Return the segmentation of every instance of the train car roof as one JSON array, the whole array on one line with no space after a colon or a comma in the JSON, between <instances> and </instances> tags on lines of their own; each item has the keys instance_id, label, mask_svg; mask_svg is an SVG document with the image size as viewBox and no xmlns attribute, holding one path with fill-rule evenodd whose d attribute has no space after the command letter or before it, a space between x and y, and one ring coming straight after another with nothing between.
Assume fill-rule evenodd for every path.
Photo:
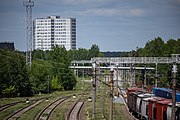
<instances>
[{"instance_id":1,"label":"train car roof","mask_svg":"<svg viewBox=\"0 0 180 120\"><path fill-rule=\"evenodd\" d=\"M127 89L129 93L130 92L134 92L135 91L142 90L142 88L134 87L129 88Z\"/></svg>"},{"instance_id":2,"label":"train car roof","mask_svg":"<svg viewBox=\"0 0 180 120\"><path fill-rule=\"evenodd\" d=\"M154 87L153 90L159 90L168 92L172 92L172 89L168 88L164 88Z\"/></svg>"},{"instance_id":3,"label":"train car roof","mask_svg":"<svg viewBox=\"0 0 180 120\"><path fill-rule=\"evenodd\" d=\"M176 107L180 107L180 102L176 102ZM171 107L172 107L172 102L167 105Z\"/></svg>"},{"instance_id":4,"label":"train car roof","mask_svg":"<svg viewBox=\"0 0 180 120\"><path fill-rule=\"evenodd\" d=\"M161 101L167 98L157 97L153 97L155 98L148 100L154 102Z\"/></svg>"},{"instance_id":5,"label":"train car roof","mask_svg":"<svg viewBox=\"0 0 180 120\"><path fill-rule=\"evenodd\" d=\"M166 100L157 101L157 103L162 104L167 104L167 105L173 101L170 99L164 99Z\"/></svg>"}]
</instances>

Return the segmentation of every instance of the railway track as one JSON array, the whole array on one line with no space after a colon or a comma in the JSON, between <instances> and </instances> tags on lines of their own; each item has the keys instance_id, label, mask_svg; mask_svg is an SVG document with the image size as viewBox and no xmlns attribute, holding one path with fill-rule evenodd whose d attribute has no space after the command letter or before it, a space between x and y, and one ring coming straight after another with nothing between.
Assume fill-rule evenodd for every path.
<instances>
[{"instance_id":1,"label":"railway track","mask_svg":"<svg viewBox=\"0 0 180 120\"><path fill-rule=\"evenodd\" d=\"M22 102L25 102L23 101L17 101L15 102L14 102L0 106L0 112L7 109L8 108Z\"/></svg>"},{"instance_id":2,"label":"railway track","mask_svg":"<svg viewBox=\"0 0 180 120\"><path fill-rule=\"evenodd\" d=\"M35 119L36 120L48 120L49 119L51 114L55 108L69 98L70 97L62 97L64 98L60 98L56 100L46 107L39 113Z\"/></svg>"},{"instance_id":3,"label":"railway track","mask_svg":"<svg viewBox=\"0 0 180 120\"><path fill-rule=\"evenodd\" d=\"M30 105L25 107L26 108L22 108L17 111L16 111L8 116L8 117L5 118L5 120L17 120L21 115L30 110L39 104L44 101L44 99L40 99L42 100L39 100L34 103Z\"/></svg>"},{"instance_id":4,"label":"railway track","mask_svg":"<svg viewBox=\"0 0 180 120\"><path fill-rule=\"evenodd\" d=\"M81 115L81 113L84 102L77 101L68 112L66 115L66 120L82 120Z\"/></svg>"},{"instance_id":5,"label":"railway track","mask_svg":"<svg viewBox=\"0 0 180 120\"><path fill-rule=\"evenodd\" d=\"M67 99L73 95L69 95L69 96L62 97L56 100L51 103L40 112L39 113L36 117L35 120L46 120L50 119L50 117L53 111L56 107L62 103ZM47 97L43 98L41 98L33 100L29 100L31 101L35 101L34 102L28 105L26 105L26 106L15 111L13 113L9 115L5 118L3 119L6 120L15 120L19 119L21 115L29 111L33 108L38 105L46 99ZM26 102L25 100L23 101L18 101L7 104L0 106L0 112L10 108L11 107L17 105L17 104ZM78 95L86 95L86 92L82 92L84 93L75 94ZM83 101L81 104L83 105L84 103ZM80 103L76 104L79 105ZM79 111L80 113L80 110Z\"/></svg>"},{"instance_id":6,"label":"railway track","mask_svg":"<svg viewBox=\"0 0 180 120\"><path fill-rule=\"evenodd\" d=\"M20 101L16 101L6 104L0 106L0 112L5 110L20 103L26 102L26 100L22 100ZM43 98L30 99L30 101L38 101L42 99L46 99L48 97L41 97Z\"/></svg>"}]
</instances>

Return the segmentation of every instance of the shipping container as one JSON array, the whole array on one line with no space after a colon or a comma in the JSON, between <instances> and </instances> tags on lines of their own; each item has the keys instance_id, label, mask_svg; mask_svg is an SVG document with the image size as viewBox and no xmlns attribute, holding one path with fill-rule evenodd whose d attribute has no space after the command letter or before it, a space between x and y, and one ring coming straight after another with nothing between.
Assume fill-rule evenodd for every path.
<instances>
[{"instance_id":1,"label":"shipping container","mask_svg":"<svg viewBox=\"0 0 180 120\"><path fill-rule=\"evenodd\" d=\"M149 101L150 100L155 98L153 96L149 96L151 97L145 98L142 99L141 112L141 119L149 120L147 119L149 119L148 115Z\"/></svg>"},{"instance_id":2,"label":"shipping container","mask_svg":"<svg viewBox=\"0 0 180 120\"><path fill-rule=\"evenodd\" d=\"M127 89L127 90L130 94L130 92L134 92L137 91L142 90L142 88L134 87L130 88Z\"/></svg>"},{"instance_id":3,"label":"shipping container","mask_svg":"<svg viewBox=\"0 0 180 120\"><path fill-rule=\"evenodd\" d=\"M180 93L176 93L176 102L180 102Z\"/></svg>"},{"instance_id":4,"label":"shipping container","mask_svg":"<svg viewBox=\"0 0 180 120\"><path fill-rule=\"evenodd\" d=\"M138 118L142 117L141 116L141 111L142 99L145 98L154 97L154 94L146 93L141 93L143 94L139 94L137 100L136 107L137 105L136 110Z\"/></svg>"},{"instance_id":5,"label":"shipping container","mask_svg":"<svg viewBox=\"0 0 180 120\"><path fill-rule=\"evenodd\" d=\"M128 93L128 100L127 100L129 111L132 112L133 104L132 105L133 101L133 92L129 92L131 93Z\"/></svg>"},{"instance_id":6,"label":"shipping container","mask_svg":"<svg viewBox=\"0 0 180 120\"><path fill-rule=\"evenodd\" d=\"M133 104L133 99L132 92L136 92L137 91L142 90L142 88L132 87L133 88L128 88L127 91L127 104L130 112L132 112L133 105L132 102Z\"/></svg>"},{"instance_id":7,"label":"shipping container","mask_svg":"<svg viewBox=\"0 0 180 120\"><path fill-rule=\"evenodd\" d=\"M172 110L172 103L169 103L167 109L167 120L171 120ZM176 102L176 119L174 120L180 120L180 102Z\"/></svg>"},{"instance_id":8,"label":"shipping container","mask_svg":"<svg viewBox=\"0 0 180 120\"><path fill-rule=\"evenodd\" d=\"M156 107L157 101L161 101L166 99L165 98L159 97L153 97L153 99L149 99L148 113L149 120L153 120L156 119L156 114L157 108Z\"/></svg>"},{"instance_id":9,"label":"shipping container","mask_svg":"<svg viewBox=\"0 0 180 120\"><path fill-rule=\"evenodd\" d=\"M167 120L167 110L168 104L172 102L171 99L164 99L166 100L158 101L157 100L156 108L157 106L156 116L157 114L156 119L157 120Z\"/></svg>"},{"instance_id":10,"label":"shipping container","mask_svg":"<svg viewBox=\"0 0 180 120\"><path fill-rule=\"evenodd\" d=\"M143 91L142 88L138 88L134 87L135 88L128 88L127 93L127 104L130 112L137 118L145 120L171 120L171 116L172 106L171 102L172 94L172 90L168 88L153 88L153 94L147 93L147 91ZM176 94L176 120L180 120L180 94L178 91Z\"/></svg>"},{"instance_id":11,"label":"shipping container","mask_svg":"<svg viewBox=\"0 0 180 120\"><path fill-rule=\"evenodd\" d=\"M163 97L169 99L173 98L172 97L172 89L166 88L158 88L154 87L152 91L154 92L152 93L159 97Z\"/></svg>"},{"instance_id":12,"label":"shipping container","mask_svg":"<svg viewBox=\"0 0 180 120\"><path fill-rule=\"evenodd\" d=\"M172 97L172 89L166 88L160 88L154 87L152 91L154 92L152 93L159 97L163 97L169 99L173 98ZM180 102L180 93L178 92L176 92L176 102Z\"/></svg>"},{"instance_id":13,"label":"shipping container","mask_svg":"<svg viewBox=\"0 0 180 120\"><path fill-rule=\"evenodd\" d=\"M139 92L133 92L133 97L132 108L133 114L136 118L137 116L137 99L140 94L146 94L142 91L137 91Z\"/></svg>"}]
</instances>

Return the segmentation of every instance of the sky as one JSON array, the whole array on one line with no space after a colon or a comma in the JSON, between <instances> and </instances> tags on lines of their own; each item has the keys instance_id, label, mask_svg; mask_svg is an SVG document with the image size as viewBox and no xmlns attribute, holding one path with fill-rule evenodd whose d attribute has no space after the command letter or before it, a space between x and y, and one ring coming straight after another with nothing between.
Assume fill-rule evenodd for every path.
<instances>
[{"instance_id":1,"label":"sky","mask_svg":"<svg viewBox=\"0 0 180 120\"><path fill-rule=\"evenodd\" d=\"M161 37L162 39L166 41L170 39L176 39L180 38L180 0L32 0L35 4L32 10L33 12L33 21L37 18L45 18L51 15L57 15L63 18L70 18L68 17L76 18L77 24L77 48L84 48L89 49L93 44L97 44L101 51L129 51L134 50L138 47L144 47L147 42L157 37ZM25 7L23 6L23 2L28 0L0 0L0 42L6 42L4 41L14 42L16 50L26 51L26 18Z\"/></svg>"}]
</instances>

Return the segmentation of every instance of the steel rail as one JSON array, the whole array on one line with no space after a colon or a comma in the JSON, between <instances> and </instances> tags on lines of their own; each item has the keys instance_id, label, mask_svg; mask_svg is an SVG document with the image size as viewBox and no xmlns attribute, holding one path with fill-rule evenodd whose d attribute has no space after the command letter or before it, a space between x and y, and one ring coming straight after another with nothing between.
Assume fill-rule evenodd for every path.
<instances>
[{"instance_id":1,"label":"steel rail","mask_svg":"<svg viewBox=\"0 0 180 120\"><path fill-rule=\"evenodd\" d=\"M0 105L0 112L5 110L10 107L22 102L26 102L24 101L17 101L15 102L14 102L2 105L1 107Z\"/></svg>"},{"instance_id":2,"label":"steel rail","mask_svg":"<svg viewBox=\"0 0 180 120\"><path fill-rule=\"evenodd\" d=\"M4 119L7 120L14 120L15 118L15 120L19 118L21 115L30 110L39 104L44 101L44 99L40 99L42 100L39 100L32 104L20 109L9 115L9 116Z\"/></svg>"},{"instance_id":3,"label":"steel rail","mask_svg":"<svg viewBox=\"0 0 180 120\"><path fill-rule=\"evenodd\" d=\"M35 120L47 120L51 117L50 116L55 108L65 101L66 99L67 101L68 97L63 97L62 99L62 97L54 101L46 107L36 116Z\"/></svg>"},{"instance_id":4,"label":"steel rail","mask_svg":"<svg viewBox=\"0 0 180 120\"><path fill-rule=\"evenodd\" d=\"M82 112L80 112L83 106L84 102L77 101L68 112L66 115L66 120L81 120L80 115L81 117L80 113Z\"/></svg>"}]
</instances>

